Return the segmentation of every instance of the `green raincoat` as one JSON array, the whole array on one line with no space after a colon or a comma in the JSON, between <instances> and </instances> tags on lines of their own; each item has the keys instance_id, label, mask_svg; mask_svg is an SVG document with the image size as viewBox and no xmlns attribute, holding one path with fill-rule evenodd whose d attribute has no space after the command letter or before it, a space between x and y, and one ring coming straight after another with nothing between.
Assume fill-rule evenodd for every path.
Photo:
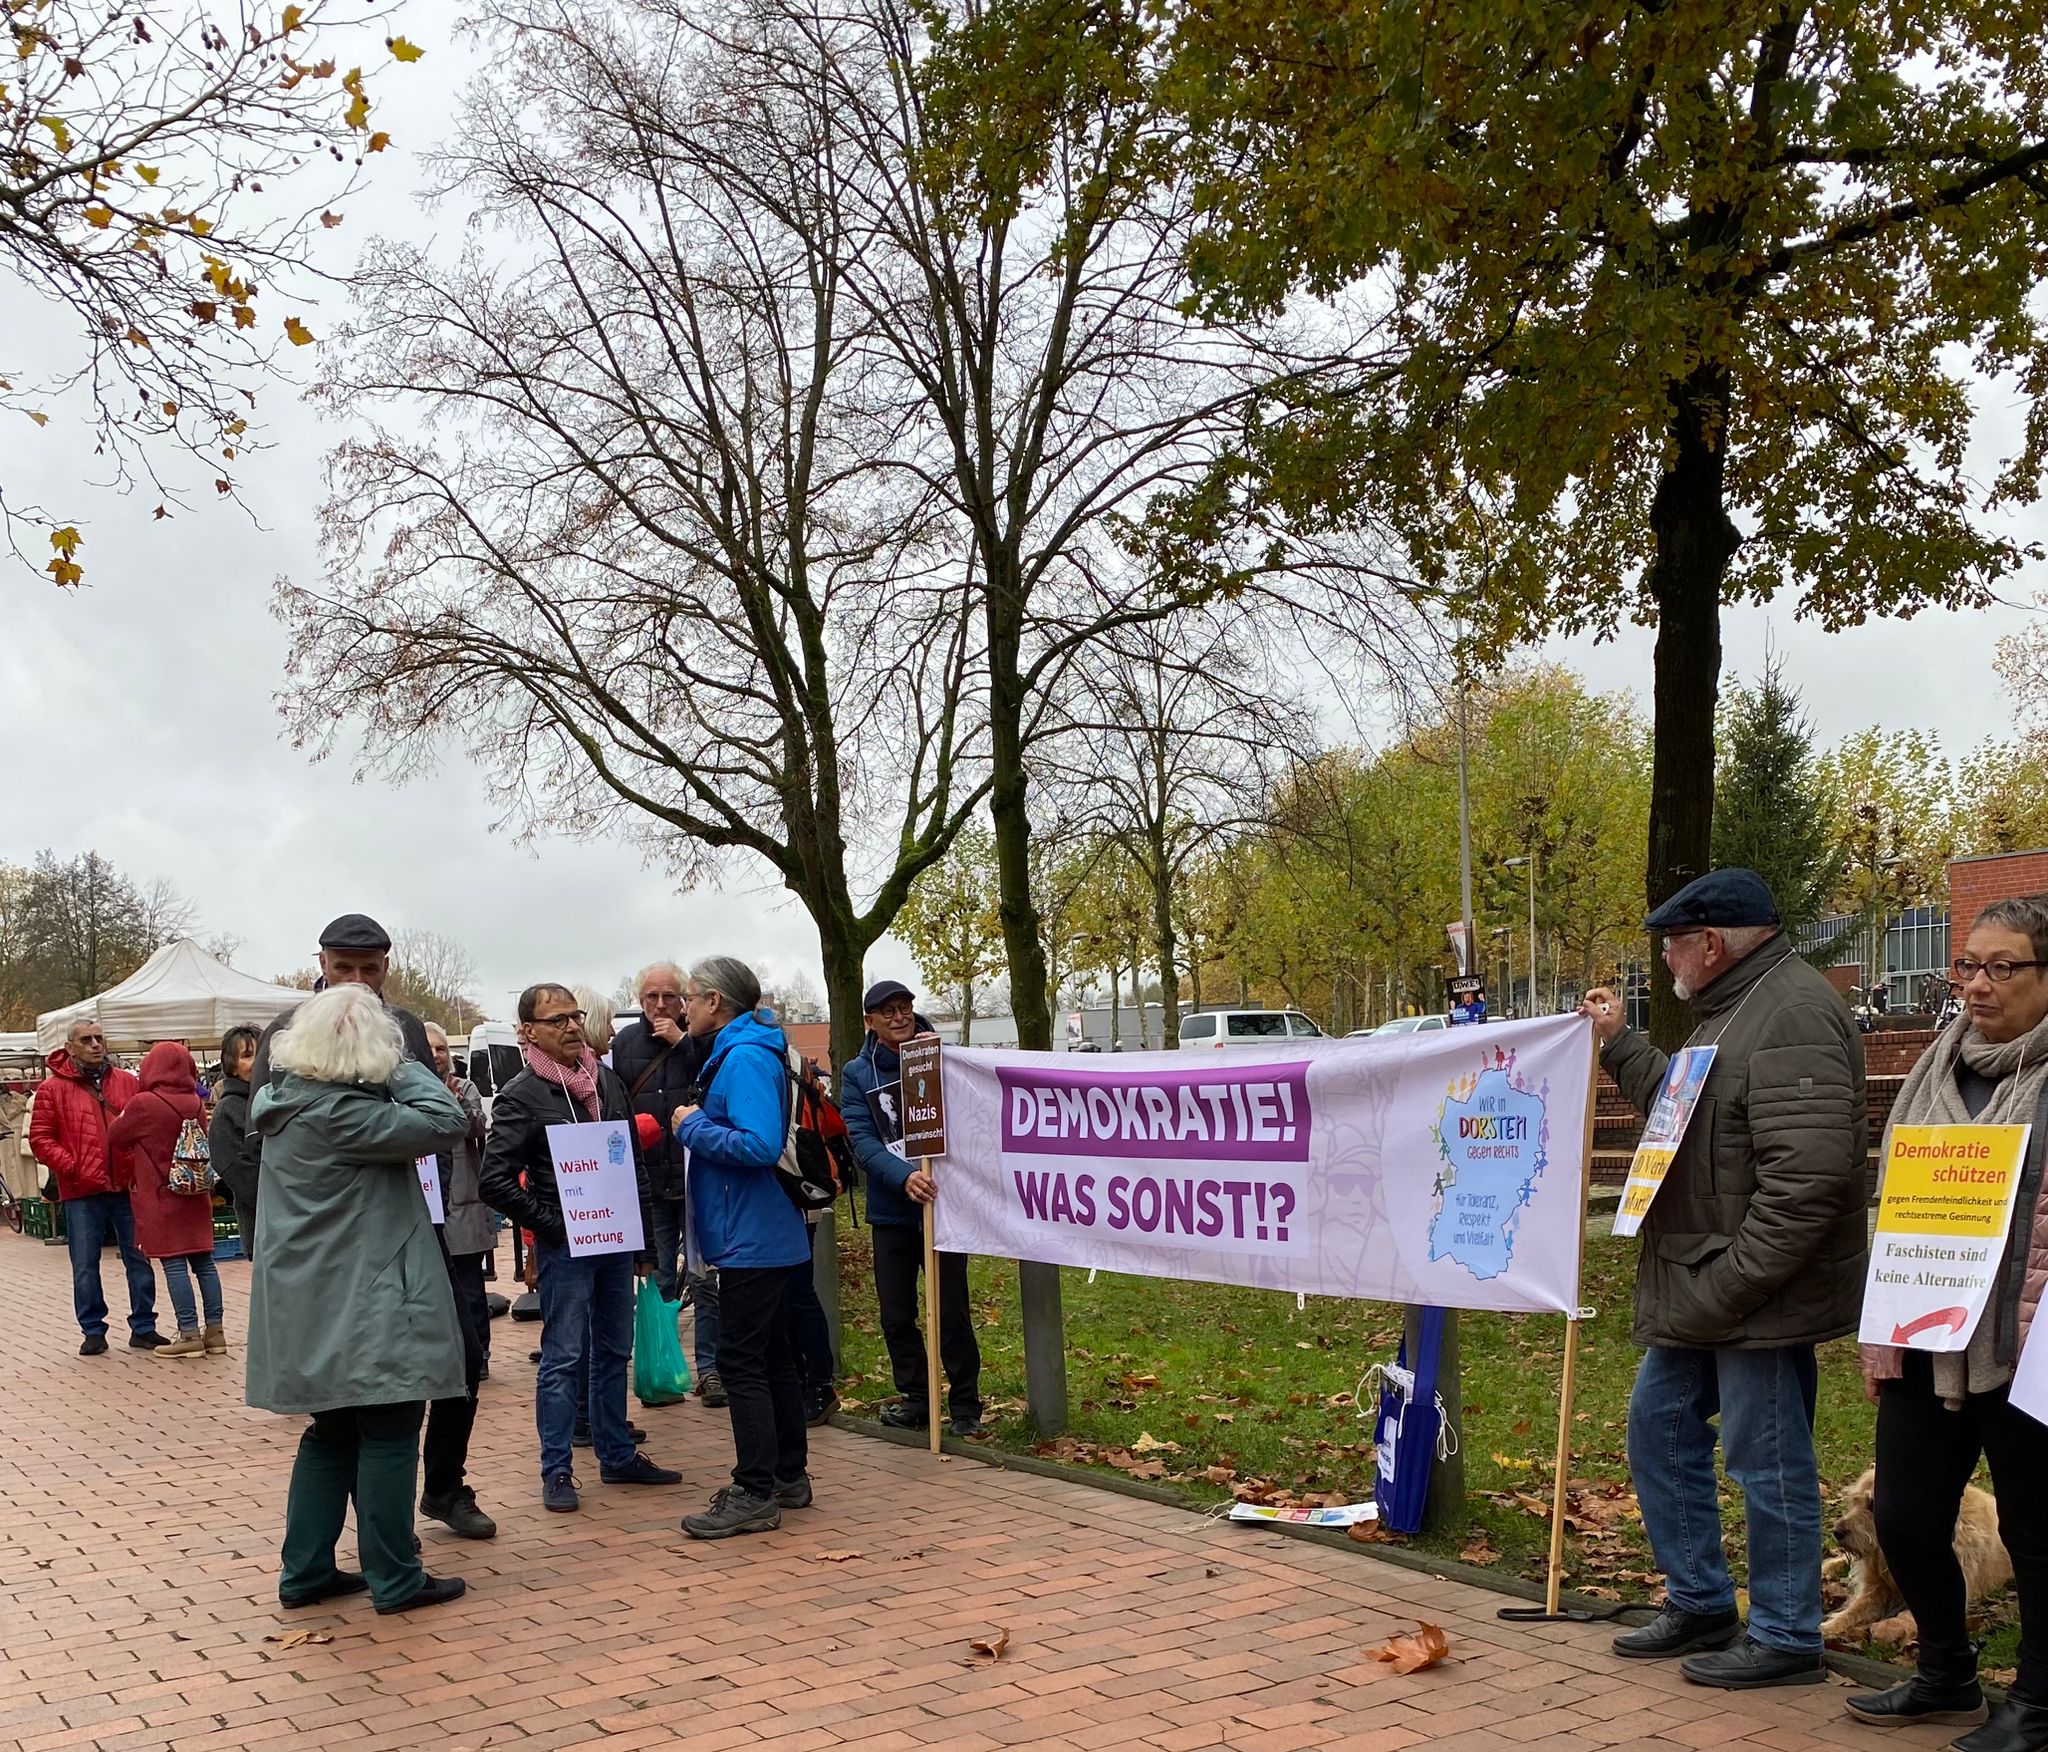
<instances>
[{"instance_id":1,"label":"green raincoat","mask_svg":"<svg viewBox=\"0 0 2048 1752\"><path fill-rule=\"evenodd\" d=\"M418 1157L459 1146L469 1128L468 1116L432 1070L407 1061L384 1088L320 1083L286 1073L254 1094L251 1121L264 1138L257 1221L262 1242L254 1265L245 1397L250 1405L286 1414L458 1397L466 1392L462 1344L449 1278L415 1168Z\"/></svg>"}]
</instances>

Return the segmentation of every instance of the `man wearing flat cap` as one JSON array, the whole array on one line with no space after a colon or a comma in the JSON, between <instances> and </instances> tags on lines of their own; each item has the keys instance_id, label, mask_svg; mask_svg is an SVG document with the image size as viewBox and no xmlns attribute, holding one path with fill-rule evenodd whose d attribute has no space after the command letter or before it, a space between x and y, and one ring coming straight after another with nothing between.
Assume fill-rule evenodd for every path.
<instances>
[{"instance_id":1,"label":"man wearing flat cap","mask_svg":"<svg viewBox=\"0 0 2048 1752\"><path fill-rule=\"evenodd\" d=\"M466 1480L466 1462L488 1342L488 1305L466 1277L480 1273L480 1263L467 1255L461 1265L448 1250L443 1228L434 1231L449 1271L458 1314L467 1386L462 1398L433 1401L429 1409L423 1444L425 1484L420 1511L465 1538L486 1539L495 1536L496 1523L481 1511ZM382 926L365 914L349 913L336 918L320 933L318 961L322 989L351 983L366 986L382 1001L390 966L391 939ZM440 1075L432 1044L422 1020L407 1009L385 1003L386 1013L399 1025L407 1057ZM251 1099L270 1082L270 1049L273 1036L292 1019L290 1011L273 1021L261 1035L249 1081ZM445 1141L436 1158L442 1187L453 1181L453 1152L464 1140L459 1132ZM262 1136L252 1128L247 1135L252 1159L257 1162L259 1191Z\"/></svg>"},{"instance_id":2,"label":"man wearing flat cap","mask_svg":"<svg viewBox=\"0 0 2048 1752\"><path fill-rule=\"evenodd\" d=\"M1821 1683L1821 1501L1812 1437L1818 1344L1856 1331L1866 1264L1867 1139L1863 1054L1852 1016L1839 993L1792 949L1767 886L1749 869L1721 869L1697 879L1648 916L1679 995L1699 1018L1688 1046L1716 1049L1699 1100L1641 1228L1632 1335L1646 1350L1631 1396L1627 1435L1631 1475L1669 1603L1655 1622L1615 1639L1616 1654L1680 1658L1687 1679L1727 1689ZM1593 1022L1604 1065L1637 1111L1647 1114L1664 1082L1670 1058L1624 1024L1617 994L1596 988L1579 1007ZM1721 1540L1715 1472L1715 1416L1726 1470L1746 1496L1750 1608L1745 1632Z\"/></svg>"},{"instance_id":3,"label":"man wearing flat cap","mask_svg":"<svg viewBox=\"0 0 2048 1752\"><path fill-rule=\"evenodd\" d=\"M972 1321L967 1255L939 1253L939 1347L946 1382L929 1382L925 1346L918 1322L918 1282L923 1266L923 1207L936 1202L936 1184L927 1164L912 1161L901 1153L900 1048L916 1035L932 1033L932 1023L916 1013L913 993L900 981L886 979L871 985L862 1002L868 1032L861 1052L843 1069L842 1104L848 1133L866 1188L880 1323L899 1399L880 1413L880 1422L899 1429L926 1429L939 1411L933 1400L942 1387L947 1394L946 1417L955 1436L977 1436L983 1431L979 1352Z\"/></svg>"}]
</instances>

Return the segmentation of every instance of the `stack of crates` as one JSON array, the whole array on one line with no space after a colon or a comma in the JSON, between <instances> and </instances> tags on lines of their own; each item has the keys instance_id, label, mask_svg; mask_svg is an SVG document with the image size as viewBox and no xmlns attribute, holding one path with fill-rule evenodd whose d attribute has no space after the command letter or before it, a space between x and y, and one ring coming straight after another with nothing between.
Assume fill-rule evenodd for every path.
<instances>
[{"instance_id":1,"label":"stack of crates","mask_svg":"<svg viewBox=\"0 0 2048 1752\"><path fill-rule=\"evenodd\" d=\"M22 1200L25 1235L53 1245L65 1239L61 1206L39 1198Z\"/></svg>"}]
</instances>

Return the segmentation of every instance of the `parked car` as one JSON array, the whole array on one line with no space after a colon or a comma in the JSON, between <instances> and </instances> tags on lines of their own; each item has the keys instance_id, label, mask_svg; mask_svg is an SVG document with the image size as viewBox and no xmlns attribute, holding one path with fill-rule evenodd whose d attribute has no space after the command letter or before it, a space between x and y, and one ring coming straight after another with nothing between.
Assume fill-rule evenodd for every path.
<instances>
[{"instance_id":1,"label":"parked car","mask_svg":"<svg viewBox=\"0 0 2048 1752\"><path fill-rule=\"evenodd\" d=\"M1277 1039L1309 1037L1322 1038L1324 1033L1307 1015L1291 1010L1240 1009L1198 1012L1184 1016L1180 1021L1179 1042L1181 1050L1204 1050L1265 1044Z\"/></svg>"},{"instance_id":2,"label":"parked car","mask_svg":"<svg viewBox=\"0 0 2048 1752\"><path fill-rule=\"evenodd\" d=\"M1401 1035L1419 1032L1444 1030L1449 1026L1448 1019L1442 1014L1428 1014L1424 1015L1395 1018L1373 1029L1359 1032L1375 1035Z\"/></svg>"}]
</instances>

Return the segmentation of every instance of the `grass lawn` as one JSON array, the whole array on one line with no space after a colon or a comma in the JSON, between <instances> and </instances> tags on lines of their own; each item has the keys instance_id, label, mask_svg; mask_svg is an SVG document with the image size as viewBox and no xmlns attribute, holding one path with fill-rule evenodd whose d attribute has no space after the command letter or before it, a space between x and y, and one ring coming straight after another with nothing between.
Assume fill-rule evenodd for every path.
<instances>
[{"instance_id":1,"label":"grass lawn","mask_svg":"<svg viewBox=\"0 0 2048 1752\"><path fill-rule=\"evenodd\" d=\"M1366 1370L1395 1356L1401 1311L1389 1305L1286 1295L1228 1286L1062 1270L1072 1427L1057 1441L1042 1442L1026 1415L1015 1263L976 1258L970 1272L992 1444L1157 1481L1197 1502L1367 1499L1374 1479L1370 1405L1354 1399ZM1405 1543L1534 1580L1544 1575L1564 1323L1558 1316L1461 1315L1468 1518L1462 1527ZM1649 1601L1659 1591L1630 1486L1624 1438L1626 1401L1639 1354L1628 1338L1636 1243L1611 1239L1598 1213L1588 1230L1583 1300L1598 1311L1581 1333L1566 1551L1567 1585L1606 1598ZM1816 1437L1824 1490L1831 1496L1869 1465L1875 1412L1863 1396L1853 1340L1822 1349ZM841 1227L844 1394L849 1410L874 1409L894 1395L876 1316L867 1231ZM1999 1600L1987 1621L1987 1669L2010 1665L2017 1636L2010 1599ZM1740 1496L1723 1480L1723 1518L1740 1582L1742 1523Z\"/></svg>"}]
</instances>

